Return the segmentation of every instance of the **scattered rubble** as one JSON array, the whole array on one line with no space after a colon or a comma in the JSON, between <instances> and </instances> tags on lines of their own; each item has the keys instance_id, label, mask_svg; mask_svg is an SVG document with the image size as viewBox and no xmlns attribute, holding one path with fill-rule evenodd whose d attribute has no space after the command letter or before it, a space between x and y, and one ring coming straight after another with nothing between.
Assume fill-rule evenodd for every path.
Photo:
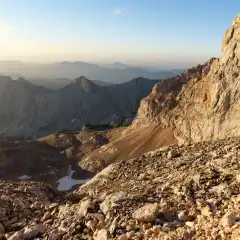
<instances>
[{"instance_id":1,"label":"scattered rubble","mask_svg":"<svg viewBox=\"0 0 240 240\"><path fill-rule=\"evenodd\" d=\"M238 239L240 235L240 213L239 160L237 156L240 149L240 138L229 138L224 140L203 142L178 146L173 145L144 154L140 157L111 165L77 190L69 194L64 198L56 192L49 186L34 182L0 182L1 191L0 204L0 233L10 239L44 239L48 240L73 239L84 239L88 240L103 239L161 239L165 240L186 239ZM169 151L178 152L178 157L169 159L168 155ZM230 155L229 152L235 153Z\"/></svg>"}]
</instances>

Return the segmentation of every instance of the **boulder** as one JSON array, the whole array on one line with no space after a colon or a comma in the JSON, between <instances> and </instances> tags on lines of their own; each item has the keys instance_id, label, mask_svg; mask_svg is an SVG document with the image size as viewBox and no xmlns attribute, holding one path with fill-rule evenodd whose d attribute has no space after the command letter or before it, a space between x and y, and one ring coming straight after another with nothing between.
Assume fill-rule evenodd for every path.
<instances>
[{"instance_id":1,"label":"boulder","mask_svg":"<svg viewBox=\"0 0 240 240\"><path fill-rule=\"evenodd\" d=\"M155 204L147 204L140 208L136 210L133 214L133 218L139 221L144 222L151 222L155 220L156 220L158 213L159 207L157 203L153 203Z\"/></svg>"},{"instance_id":2,"label":"boulder","mask_svg":"<svg viewBox=\"0 0 240 240\"><path fill-rule=\"evenodd\" d=\"M184 222L189 221L192 219L187 215L186 211L180 211L178 214L178 216L179 220Z\"/></svg>"},{"instance_id":3,"label":"boulder","mask_svg":"<svg viewBox=\"0 0 240 240\"><path fill-rule=\"evenodd\" d=\"M45 231L45 226L42 224L38 224L34 226L28 226L23 229L23 233L22 238L25 240L33 239L34 238L41 234L43 234Z\"/></svg>"},{"instance_id":4,"label":"boulder","mask_svg":"<svg viewBox=\"0 0 240 240\"><path fill-rule=\"evenodd\" d=\"M235 212L227 212L222 218L220 222L220 224L224 227L229 227L233 226L236 222L237 218L237 216Z\"/></svg>"},{"instance_id":5,"label":"boulder","mask_svg":"<svg viewBox=\"0 0 240 240\"><path fill-rule=\"evenodd\" d=\"M94 240L108 240L109 239L108 236L108 232L104 229L100 229L102 230L97 230L94 234Z\"/></svg>"},{"instance_id":6,"label":"boulder","mask_svg":"<svg viewBox=\"0 0 240 240\"><path fill-rule=\"evenodd\" d=\"M87 213L89 208L91 205L91 200L89 199L85 200L82 200L80 203L80 205L78 209L77 208L77 212L79 215L86 216Z\"/></svg>"},{"instance_id":7,"label":"boulder","mask_svg":"<svg viewBox=\"0 0 240 240\"><path fill-rule=\"evenodd\" d=\"M105 215L106 215L108 211L112 208L117 205L116 202L122 198L126 196L126 193L121 191L119 192L117 192L107 196L104 200L100 205L100 208Z\"/></svg>"}]
</instances>

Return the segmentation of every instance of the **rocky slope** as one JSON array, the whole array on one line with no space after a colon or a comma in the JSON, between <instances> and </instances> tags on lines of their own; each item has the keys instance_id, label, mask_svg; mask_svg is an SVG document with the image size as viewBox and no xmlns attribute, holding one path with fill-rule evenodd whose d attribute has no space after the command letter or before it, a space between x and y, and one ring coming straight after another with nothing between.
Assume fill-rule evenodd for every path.
<instances>
[{"instance_id":1,"label":"rocky slope","mask_svg":"<svg viewBox=\"0 0 240 240\"><path fill-rule=\"evenodd\" d=\"M179 146L175 145L158 149L131 160L112 164L97 175L90 181L71 194L67 195L63 201L57 197L55 192L49 187L47 192L37 188L40 193L35 193L35 183L17 183L1 182L0 209L0 232L10 239L91 239L99 240L116 239L122 240L127 239L170 239L174 240L179 239L230 239L234 240L240 238L239 225L240 192L239 185L239 160L240 138L229 138L224 140L204 142ZM40 194L43 200L33 198ZM21 206L17 203L17 199L21 199ZM49 194L53 199L48 199ZM28 193L23 195L22 191ZM15 224L11 225L12 220Z\"/></svg>"},{"instance_id":2,"label":"rocky slope","mask_svg":"<svg viewBox=\"0 0 240 240\"><path fill-rule=\"evenodd\" d=\"M154 150L160 147L178 142L175 132L176 130L175 126L169 123L173 120L169 118L166 124L162 124L161 120L168 116L170 110L174 108L177 103L176 98L179 92L193 78L207 75L209 69L209 65L214 60L211 60L204 65L200 65L194 68L190 69L184 73L173 78L162 80L156 85L155 85L151 94L147 98L142 101L133 125L127 128L119 129L120 133L116 137L112 138L101 147L93 149L93 151L81 156L79 163L80 167L90 172L97 173L110 164L122 160L126 160L137 157L146 152ZM155 115L159 114L159 119L155 116Z\"/></svg>"},{"instance_id":3,"label":"rocky slope","mask_svg":"<svg viewBox=\"0 0 240 240\"><path fill-rule=\"evenodd\" d=\"M51 91L38 87L23 79L15 81L7 77L0 77L0 101L1 105L0 114L0 134L9 136L18 137L33 138L45 136L51 133L66 130L71 131L76 130L80 130L84 124L106 124L113 120L120 118L134 118L141 99L149 94L153 86L157 81L150 80L142 78L133 79L132 81L122 84L100 87L84 77L81 77L71 84L61 89L55 91Z\"/></svg>"},{"instance_id":4,"label":"rocky slope","mask_svg":"<svg viewBox=\"0 0 240 240\"><path fill-rule=\"evenodd\" d=\"M224 36L222 47L222 56L218 59L212 59L202 66L198 66L196 69L192 69L189 76L189 71L180 77L171 79L169 81L166 88L162 87L163 82L156 85L150 95L142 101L138 112L138 116L135 123L143 122L147 124L151 122L159 122L164 127L175 127L174 135L180 141L187 141L191 140L196 141L211 139L223 138L227 136L234 136L239 135L240 131L239 121L240 85L239 87L240 69L240 17L238 16L233 22L232 26L228 29ZM175 89L168 88L171 84L175 84Z\"/></svg>"},{"instance_id":5,"label":"rocky slope","mask_svg":"<svg viewBox=\"0 0 240 240\"><path fill-rule=\"evenodd\" d=\"M23 142L19 142L17 143L4 140L0 140L0 179L8 180L29 179L41 181L50 183L56 187L56 181L60 178L67 175L68 171L69 164L70 164L64 155L60 153L60 149L51 146L45 143L35 141Z\"/></svg>"},{"instance_id":6,"label":"rocky slope","mask_svg":"<svg viewBox=\"0 0 240 240\"><path fill-rule=\"evenodd\" d=\"M61 195L48 185L42 183L34 182L20 182L0 181L0 239L8 239L10 232L17 232L14 237L13 235L10 239L33 239L33 237L44 232L45 226L39 222L45 210L49 206L55 206L59 202L62 200L63 196ZM32 228L27 226L32 220L37 224ZM24 231L20 236L17 231L24 229ZM55 205L51 205L54 201Z\"/></svg>"},{"instance_id":7,"label":"rocky slope","mask_svg":"<svg viewBox=\"0 0 240 240\"><path fill-rule=\"evenodd\" d=\"M240 67L238 62L240 45L239 33L240 29L239 20L238 16L234 21L232 26L226 33L223 42L223 52L220 59L212 58L204 64L188 70L182 74L175 77L159 81L153 88L149 96L142 100L136 117L132 126L122 131L120 136L116 138L100 149L96 149L89 154L81 158L80 166L83 168L95 173L112 163L124 159L125 160L139 156L148 151L177 142L185 142L198 141L223 138L229 136L235 136L239 135L239 119L238 108L240 96L239 87L239 79Z\"/></svg>"}]
</instances>

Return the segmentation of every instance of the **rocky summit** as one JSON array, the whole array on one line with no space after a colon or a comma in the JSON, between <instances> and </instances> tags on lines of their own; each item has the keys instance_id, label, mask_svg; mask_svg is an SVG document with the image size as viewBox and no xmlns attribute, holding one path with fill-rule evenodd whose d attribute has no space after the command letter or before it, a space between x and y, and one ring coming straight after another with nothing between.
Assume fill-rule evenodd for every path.
<instances>
[{"instance_id":1,"label":"rocky summit","mask_svg":"<svg viewBox=\"0 0 240 240\"><path fill-rule=\"evenodd\" d=\"M170 126L175 128L174 133L175 138L182 142L191 141L199 141L222 138L230 136L240 135L239 114L240 88L239 84L240 74L240 18L239 16L234 19L231 27L227 30L224 36L222 46L222 54L220 58L214 58L206 62L205 64L189 70L182 75L159 83L154 87L152 93L146 98L142 100L135 123L142 123L149 124L153 122L158 122L161 126L166 127ZM174 84L174 88L170 87Z\"/></svg>"},{"instance_id":2,"label":"rocky summit","mask_svg":"<svg viewBox=\"0 0 240 240\"><path fill-rule=\"evenodd\" d=\"M239 163L240 138L228 138L223 140L204 142L179 146L173 145L144 154L138 158L120 162L110 165L85 184L78 189L64 197L58 194L49 186L31 182L27 183L1 182L0 209L1 234L9 239L90 239L94 240L121 239L162 239L166 240L185 239L239 239L240 235L240 191L239 184L240 178Z\"/></svg>"}]
</instances>

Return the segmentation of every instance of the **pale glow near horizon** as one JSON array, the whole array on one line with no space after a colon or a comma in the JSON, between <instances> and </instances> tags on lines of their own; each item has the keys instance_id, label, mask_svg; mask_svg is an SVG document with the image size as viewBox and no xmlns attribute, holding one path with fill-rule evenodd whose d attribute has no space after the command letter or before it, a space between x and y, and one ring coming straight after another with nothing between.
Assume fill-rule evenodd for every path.
<instances>
[{"instance_id":1,"label":"pale glow near horizon","mask_svg":"<svg viewBox=\"0 0 240 240\"><path fill-rule=\"evenodd\" d=\"M174 3L155 1L151 4L146 0L140 2L124 0L117 2L106 0L100 2L96 0L86 1L45 0L37 1L19 0L0 1L0 60L12 60L45 62L66 61L142 63L154 64L158 62L193 63L201 63L211 57L218 57L221 53L221 40L224 33L236 13L236 9L230 9L226 12L226 7L222 7L222 11L212 12L207 1L182 4L177 0L173 0ZM226 17L222 19L222 12L226 13ZM199 11L204 8L204 12Z\"/></svg>"},{"instance_id":2,"label":"pale glow near horizon","mask_svg":"<svg viewBox=\"0 0 240 240\"><path fill-rule=\"evenodd\" d=\"M28 41L16 38L18 37L14 35L14 28L10 26L0 24L0 59L3 60L42 61L88 61L113 62L117 61L126 62L148 62L165 61L194 62L203 61L204 57L187 56L184 58L180 56L174 55L174 47L172 47L172 51L170 53L166 48L146 46L146 45L139 43L131 44L131 43L122 45L116 44L101 43L97 44L84 42L80 43L71 43L71 42L63 44L59 43L54 44L40 41Z\"/></svg>"}]
</instances>

